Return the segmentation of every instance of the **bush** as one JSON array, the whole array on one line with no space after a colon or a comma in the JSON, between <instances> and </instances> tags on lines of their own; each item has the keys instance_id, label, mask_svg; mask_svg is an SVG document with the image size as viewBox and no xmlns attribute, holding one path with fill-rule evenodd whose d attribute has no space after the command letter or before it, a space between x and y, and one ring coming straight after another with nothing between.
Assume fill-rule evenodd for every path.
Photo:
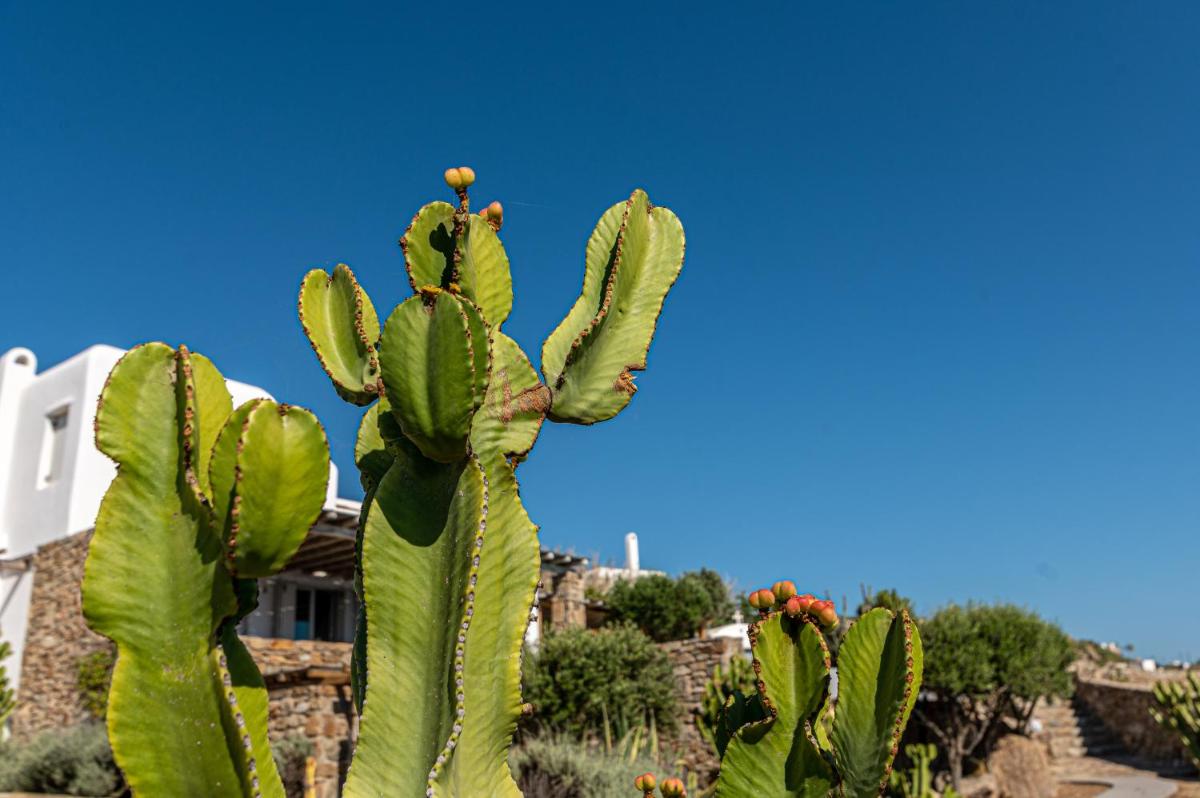
<instances>
[{"instance_id":1,"label":"bush","mask_svg":"<svg viewBox=\"0 0 1200 798\"><path fill-rule=\"evenodd\" d=\"M76 662L76 689L81 705L91 718L101 720L105 718L109 688L115 663L115 650L109 646L79 658Z\"/></svg>"},{"instance_id":2,"label":"bush","mask_svg":"<svg viewBox=\"0 0 1200 798\"><path fill-rule=\"evenodd\" d=\"M535 723L544 729L569 733L579 737L589 733L601 734L607 718L625 718L634 721L653 717L660 731L674 728L676 706L675 681L671 664L665 653L637 629L628 624L595 630L571 629L548 635L541 641L537 655L527 658L525 696L534 708Z\"/></svg>"},{"instance_id":3,"label":"bush","mask_svg":"<svg viewBox=\"0 0 1200 798\"><path fill-rule=\"evenodd\" d=\"M47 732L22 745L10 742L0 747L0 791L44 792L80 796L108 796L116 792L123 782L114 760L104 727L96 723L86 723L69 729Z\"/></svg>"},{"instance_id":4,"label":"bush","mask_svg":"<svg viewBox=\"0 0 1200 798\"><path fill-rule=\"evenodd\" d=\"M525 798L630 798L634 778L644 772L662 773L664 767L645 751L631 756L589 747L577 740L559 735L532 737L513 749L510 755L510 767Z\"/></svg>"},{"instance_id":5,"label":"bush","mask_svg":"<svg viewBox=\"0 0 1200 798\"><path fill-rule=\"evenodd\" d=\"M272 755L285 789L285 794L290 798L304 795L306 759L315 753L314 745L306 736L296 733L271 743Z\"/></svg>"},{"instance_id":6,"label":"bush","mask_svg":"<svg viewBox=\"0 0 1200 798\"><path fill-rule=\"evenodd\" d=\"M629 622L654 640L660 642L690 638L713 617L713 600L707 587L698 578L682 578L677 581L662 575L648 575L632 581L620 581L613 585L608 594L607 601L614 622Z\"/></svg>"},{"instance_id":7,"label":"bush","mask_svg":"<svg viewBox=\"0 0 1200 798\"><path fill-rule=\"evenodd\" d=\"M921 624L920 629L925 651L923 690L933 694L937 701L919 704L917 717L928 727L946 754L955 788L960 788L964 761L969 757L985 754L1011 720L1014 725L1008 731L1023 732L1038 701L1047 696L1069 696L1072 685L1067 668L1074 656L1073 644L1060 628L1032 612L1010 605L949 605Z\"/></svg>"},{"instance_id":8,"label":"bush","mask_svg":"<svg viewBox=\"0 0 1200 798\"><path fill-rule=\"evenodd\" d=\"M711 600L711 610L709 616L706 620L706 624L715 626L732 623L734 619L734 603L729 585L717 572L707 568L702 568L698 571L684 573L679 581L689 580L700 586L708 592Z\"/></svg>"}]
</instances>

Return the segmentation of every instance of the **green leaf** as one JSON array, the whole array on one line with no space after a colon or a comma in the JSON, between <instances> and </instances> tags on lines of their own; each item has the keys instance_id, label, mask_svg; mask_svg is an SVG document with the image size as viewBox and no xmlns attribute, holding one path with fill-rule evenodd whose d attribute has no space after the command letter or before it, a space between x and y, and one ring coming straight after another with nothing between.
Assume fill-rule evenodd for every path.
<instances>
[{"instance_id":1,"label":"green leaf","mask_svg":"<svg viewBox=\"0 0 1200 798\"><path fill-rule=\"evenodd\" d=\"M244 405L229 419L218 440L211 483L222 499L214 502L214 511L222 529L233 573L243 577L269 577L283 568L301 545L324 503L329 474L329 455L324 433L316 418L304 409L267 400L255 400Z\"/></svg>"},{"instance_id":2,"label":"green leaf","mask_svg":"<svg viewBox=\"0 0 1200 798\"><path fill-rule=\"evenodd\" d=\"M322 367L333 382L336 392L346 401L359 405L368 405L378 397L379 365L375 347L380 335L378 317L369 297L359 285L348 265L339 264L331 276L321 269L311 270L303 280L299 298L299 315L302 326Z\"/></svg>"},{"instance_id":3,"label":"green leaf","mask_svg":"<svg viewBox=\"0 0 1200 798\"><path fill-rule=\"evenodd\" d=\"M549 404L549 392L539 379L536 372L519 345L505 334L495 332L492 345L493 363L485 401L472 421L471 442L474 449L481 452L498 452L506 456L523 456L531 450L539 432Z\"/></svg>"},{"instance_id":4,"label":"green leaf","mask_svg":"<svg viewBox=\"0 0 1200 798\"><path fill-rule=\"evenodd\" d=\"M632 372L646 369L646 357L666 294L677 278L683 263L684 233L678 219L669 209L653 207L644 191L636 190L627 202L611 207L602 217L589 240L585 260L585 275L582 293L562 323L548 337L543 347L542 369L554 397L549 415L553 420L587 424L612 418L627 405L636 389Z\"/></svg>"},{"instance_id":5,"label":"green leaf","mask_svg":"<svg viewBox=\"0 0 1200 798\"><path fill-rule=\"evenodd\" d=\"M453 683L455 651L471 565L471 550L485 512L483 471L473 458L445 465L428 459L404 439L392 446L396 458L371 498L362 539L362 581L369 631L366 654L367 682L356 755L345 788L345 796L416 796L425 794L431 768L453 729L456 702Z\"/></svg>"},{"instance_id":6,"label":"green leaf","mask_svg":"<svg viewBox=\"0 0 1200 798\"><path fill-rule=\"evenodd\" d=\"M212 365L157 343L133 348L114 368L101 394L96 423L97 446L119 464L117 475L102 501L86 563L83 584L83 611L90 628L115 641L118 650L106 720L115 756L135 794L151 796L243 796L252 794L229 753L242 743L230 739L224 726L229 710L213 655L217 627L237 610L233 583L222 563L222 545L199 498L199 482L195 472L197 444L213 430L211 416L229 401L209 394L225 390L222 380L192 377Z\"/></svg>"},{"instance_id":7,"label":"green leaf","mask_svg":"<svg viewBox=\"0 0 1200 798\"><path fill-rule=\"evenodd\" d=\"M815 723L828 689L829 677L828 653L821 634L810 622L790 620L780 612L752 625L751 638L754 659L761 680L760 699L767 714L766 719L741 726L729 741L722 761L716 792L718 797L737 798L744 796L802 796L809 798L827 795L832 785L832 773L811 738L811 725ZM737 710L744 716L749 715L751 708Z\"/></svg>"},{"instance_id":8,"label":"green leaf","mask_svg":"<svg viewBox=\"0 0 1200 798\"><path fill-rule=\"evenodd\" d=\"M886 608L876 608L861 617L851 626L839 650L838 663L838 702L833 724L832 740L836 762L842 778L841 793L854 798L879 795L886 784L899 739L916 699L923 660L919 633L906 612L896 617Z\"/></svg>"},{"instance_id":9,"label":"green leaf","mask_svg":"<svg viewBox=\"0 0 1200 798\"><path fill-rule=\"evenodd\" d=\"M458 284L460 293L480 307L488 325L498 330L510 313L513 300L511 275L508 258L498 236L482 217L472 214L458 245L463 253L458 270ZM433 202L423 207L414 218L400 243L404 253L411 286L415 292L427 285L448 288L455 245L453 237L455 207L445 202Z\"/></svg>"},{"instance_id":10,"label":"green leaf","mask_svg":"<svg viewBox=\"0 0 1200 798\"><path fill-rule=\"evenodd\" d=\"M507 756L521 710L521 658L524 635L540 573L540 551L536 529L522 506L513 470L498 451L482 457L488 481L488 514L475 590L474 613L467 635L464 662L464 714L462 734L435 784L435 795L458 798L477 796L509 796L519 798L521 794L509 770Z\"/></svg>"},{"instance_id":11,"label":"green leaf","mask_svg":"<svg viewBox=\"0 0 1200 798\"><path fill-rule=\"evenodd\" d=\"M476 373L478 360L467 313L459 299L444 290L412 297L399 305L388 318L382 338L380 356L384 381L390 406L403 431L418 447L425 456L441 462L452 462L465 456L471 418L481 397Z\"/></svg>"}]
</instances>

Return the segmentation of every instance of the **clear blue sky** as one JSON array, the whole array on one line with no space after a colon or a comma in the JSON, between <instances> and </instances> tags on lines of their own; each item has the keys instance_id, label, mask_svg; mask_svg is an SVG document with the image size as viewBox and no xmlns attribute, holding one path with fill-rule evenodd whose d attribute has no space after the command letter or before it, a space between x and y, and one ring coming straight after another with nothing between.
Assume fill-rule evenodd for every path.
<instances>
[{"instance_id":1,"label":"clear blue sky","mask_svg":"<svg viewBox=\"0 0 1200 798\"><path fill-rule=\"evenodd\" d=\"M584 240L601 211L639 185L680 215L688 232L687 263L667 306L637 398L618 420L593 428L549 426L519 476L544 543L617 560L626 530L640 532L644 565L676 571L707 565L748 586L793 576L803 587L857 599L859 583L899 588L927 612L948 601L1005 599L1036 608L1076 635L1136 644L1143 655L1200 657L1200 8L1188 3L768 3L730 15L728 4L547 5L536 12L502 2L440 7L437 15L292 3L177 12L166 5L5 3L0 8L0 255L8 278L0 294L0 348L29 345L48 366L95 342L186 341L232 376L314 409L326 424L347 495L359 495L350 457L357 411L335 398L304 339L293 310L300 277L309 267L351 263L378 305L389 308L407 293L397 240L418 205L448 195L440 176L446 165L474 165L478 200L503 199L517 299L508 329L532 356L579 290Z\"/></svg>"}]
</instances>

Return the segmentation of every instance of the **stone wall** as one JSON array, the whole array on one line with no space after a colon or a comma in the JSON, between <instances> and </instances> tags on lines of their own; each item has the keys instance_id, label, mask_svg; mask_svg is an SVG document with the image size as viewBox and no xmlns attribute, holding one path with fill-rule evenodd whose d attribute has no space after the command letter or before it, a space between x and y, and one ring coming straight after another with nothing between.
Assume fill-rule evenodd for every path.
<instances>
[{"instance_id":1,"label":"stone wall","mask_svg":"<svg viewBox=\"0 0 1200 798\"><path fill-rule=\"evenodd\" d=\"M680 753L688 768L704 775L715 769L718 764L715 754L696 728L695 719L701 704L705 687L717 665L726 666L734 656L742 656L741 642L735 638L698 638L664 643L659 646L666 652L672 663L677 684L681 718L679 736Z\"/></svg>"},{"instance_id":2,"label":"stone wall","mask_svg":"<svg viewBox=\"0 0 1200 798\"><path fill-rule=\"evenodd\" d=\"M38 550L33 563L33 582L27 638L21 665L21 683L18 704L12 719L13 736L23 737L48 729L62 728L88 719L76 689L78 660L92 653L112 647L107 640L88 629L82 616L80 590L83 576L83 566L90 532L44 545Z\"/></svg>"},{"instance_id":3,"label":"stone wall","mask_svg":"<svg viewBox=\"0 0 1200 798\"><path fill-rule=\"evenodd\" d=\"M1076 681L1076 697L1122 744L1130 753L1150 761L1171 764L1187 762L1186 754L1177 738L1160 727L1151 716L1149 710L1156 704L1151 687L1146 684L1127 684L1094 678L1078 677Z\"/></svg>"}]
</instances>

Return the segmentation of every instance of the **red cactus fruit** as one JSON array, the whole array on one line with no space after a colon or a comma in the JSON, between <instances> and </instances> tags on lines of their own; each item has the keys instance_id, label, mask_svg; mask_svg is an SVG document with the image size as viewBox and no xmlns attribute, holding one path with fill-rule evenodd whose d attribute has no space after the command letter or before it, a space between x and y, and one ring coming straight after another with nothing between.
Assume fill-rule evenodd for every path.
<instances>
[{"instance_id":1,"label":"red cactus fruit","mask_svg":"<svg viewBox=\"0 0 1200 798\"><path fill-rule=\"evenodd\" d=\"M816 600L815 597L810 594L803 594L795 597L801 612L809 612L812 605Z\"/></svg>"},{"instance_id":2,"label":"red cactus fruit","mask_svg":"<svg viewBox=\"0 0 1200 798\"><path fill-rule=\"evenodd\" d=\"M793 596L786 601L784 608L785 611L789 617L795 618L803 614L806 610L802 607L798 596Z\"/></svg>"}]
</instances>

